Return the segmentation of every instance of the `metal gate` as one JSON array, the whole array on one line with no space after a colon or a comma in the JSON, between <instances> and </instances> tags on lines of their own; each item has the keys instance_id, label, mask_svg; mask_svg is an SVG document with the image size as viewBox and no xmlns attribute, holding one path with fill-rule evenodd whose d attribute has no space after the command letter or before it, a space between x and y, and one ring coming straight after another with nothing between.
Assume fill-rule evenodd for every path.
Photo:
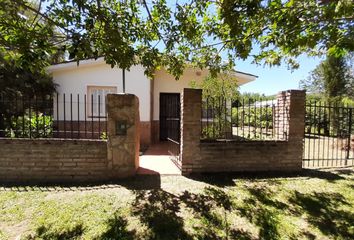
<instances>
[{"instance_id":1,"label":"metal gate","mask_svg":"<svg viewBox=\"0 0 354 240\"><path fill-rule=\"evenodd\" d=\"M180 157L180 93L160 93L160 140L167 140L168 144L168 152L170 153L172 161L177 165L177 167L181 168Z\"/></svg>"},{"instance_id":2,"label":"metal gate","mask_svg":"<svg viewBox=\"0 0 354 240\"><path fill-rule=\"evenodd\" d=\"M306 104L305 131L303 162L303 167L308 168L335 167L353 166L354 160L354 108L331 104L317 103L315 102Z\"/></svg>"}]
</instances>

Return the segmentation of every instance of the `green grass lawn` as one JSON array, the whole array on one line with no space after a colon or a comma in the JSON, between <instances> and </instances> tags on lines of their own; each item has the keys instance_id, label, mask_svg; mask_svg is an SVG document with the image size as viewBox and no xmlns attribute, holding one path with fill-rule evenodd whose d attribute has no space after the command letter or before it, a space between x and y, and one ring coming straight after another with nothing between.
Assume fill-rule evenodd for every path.
<instances>
[{"instance_id":1,"label":"green grass lawn","mask_svg":"<svg viewBox=\"0 0 354 240\"><path fill-rule=\"evenodd\" d=\"M354 168L337 170L317 171L306 171L299 176L256 176L208 175L189 178L177 176L153 177L140 177L113 184L69 187L59 186L38 187L24 186L0 186L0 239L203 239L354 239Z\"/></svg>"}]
</instances>

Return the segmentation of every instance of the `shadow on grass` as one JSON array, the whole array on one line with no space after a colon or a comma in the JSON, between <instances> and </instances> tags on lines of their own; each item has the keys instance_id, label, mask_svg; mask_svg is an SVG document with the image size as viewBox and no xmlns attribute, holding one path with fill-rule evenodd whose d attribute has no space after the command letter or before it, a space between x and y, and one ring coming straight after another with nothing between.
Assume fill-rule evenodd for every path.
<instances>
[{"instance_id":1,"label":"shadow on grass","mask_svg":"<svg viewBox=\"0 0 354 240\"><path fill-rule=\"evenodd\" d=\"M352 169L345 167L347 168L341 169L342 168L338 168L334 171L336 172L343 175L354 175L354 171L353 167Z\"/></svg>"},{"instance_id":2,"label":"shadow on grass","mask_svg":"<svg viewBox=\"0 0 354 240\"><path fill-rule=\"evenodd\" d=\"M29 240L36 239L43 239L60 240L79 239L81 239L81 237L84 231L82 224L79 224L74 227L70 229L63 231L58 232L52 231L54 230L49 227L45 226L41 226L36 229L36 231L35 235L25 237Z\"/></svg>"},{"instance_id":3,"label":"shadow on grass","mask_svg":"<svg viewBox=\"0 0 354 240\"><path fill-rule=\"evenodd\" d=\"M280 210L284 210L288 208L288 205L275 199L274 196L275 195L269 188L265 187L257 187L257 186L252 188L250 187L246 187L247 191L249 192L252 197L253 200L256 200L263 205L270 207L272 207Z\"/></svg>"},{"instance_id":4,"label":"shadow on grass","mask_svg":"<svg viewBox=\"0 0 354 240\"><path fill-rule=\"evenodd\" d=\"M354 213L344 210L343 207L351 207L349 202L340 193L322 192L314 192L306 194L297 191L289 192L292 194L284 203L276 199L276 192L272 192L267 186L251 186L253 187L245 187L250 194L248 198L244 200L243 204L236 207L241 216L245 217L260 228L259 239L278 239L281 237L279 231L279 214L300 217L305 213L307 216L306 221L319 230L326 236L341 239L354 239L354 229L352 225L354 221ZM292 239L297 239L301 237L308 239L316 239L315 235L307 231L297 233Z\"/></svg>"},{"instance_id":5,"label":"shadow on grass","mask_svg":"<svg viewBox=\"0 0 354 240\"><path fill-rule=\"evenodd\" d=\"M125 179L120 179L115 181L111 181L84 183L59 183L61 182L55 183L27 182L21 183L0 183L0 192L3 191L29 192L31 191L54 192L58 192L87 191L96 190L111 189L119 187L123 187L127 188L131 190L142 190L159 189L161 186L161 177L158 175L137 175L137 176Z\"/></svg>"},{"instance_id":6,"label":"shadow on grass","mask_svg":"<svg viewBox=\"0 0 354 240\"><path fill-rule=\"evenodd\" d=\"M82 239L85 230L82 224L79 224L74 227L70 229L64 230L58 230L49 226L41 226L36 229L36 234L28 236L24 239L30 240L39 239L62 240L67 240ZM106 221L106 231L98 237L93 238L99 240L99 239L112 240L134 240L135 232L127 230L127 221L116 212L112 217Z\"/></svg>"},{"instance_id":7,"label":"shadow on grass","mask_svg":"<svg viewBox=\"0 0 354 240\"><path fill-rule=\"evenodd\" d=\"M193 215L197 218L201 220L201 224L194 226L194 229L197 233L196 239L234 239L237 235L237 239L251 239L249 233L238 229L232 229L229 224L227 217L232 210L232 203L230 198L227 193L223 190L211 187L205 188L203 193L197 194L186 191L180 196L180 201L184 203L187 207L193 210ZM220 211L216 211L217 208Z\"/></svg>"},{"instance_id":8,"label":"shadow on grass","mask_svg":"<svg viewBox=\"0 0 354 240\"><path fill-rule=\"evenodd\" d=\"M180 210L178 197L162 190L153 190L149 191L136 191L136 198L132 205L133 209L133 214L139 217L142 222L147 225L150 231L150 239L162 239L160 240L169 239L193 239L187 233L184 229L184 222L182 218L178 214L179 210Z\"/></svg>"},{"instance_id":9,"label":"shadow on grass","mask_svg":"<svg viewBox=\"0 0 354 240\"><path fill-rule=\"evenodd\" d=\"M107 189L120 187L124 187L133 190L142 190L161 189L161 175L137 175L126 179L121 179L113 181L107 181L83 183L66 183L68 182L60 183L61 182L53 183L34 182L12 183L0 183L0 191L15 191L19 192L38 191L46 192L69 191L85 191L99 189ZM277 178L295 178L302 177L324 179L332 182L346 178L340 175L354 175L354 169L341 169L329 171L309 169L303 169L302 171L296 172L253 172L231 173L206 173L192 174L186 177L192 180L206 183L217 187L234 186L236 181L242 179L256 180L260 179L261 180L265 179L273 184L277 184Z\"/></svg>"},{"instance_id":10,"label":"shadow on grass","mask_svg":"<svg viewBox=\"0 0 354 240\"><path fill-rule=\"evenodd\" d=\"M309 194L305 194L295 191L294 195L289 199L289 203L290 202L298 207L301 212L305 211L308 216L308 222L319 229L323 234L336 238L347 239L354 239L354 229L352 224L354 223L354 214L351 212L343 210L342 207L345 206L350 207L350 205L341 194L337 193L320 192L316 192Z\"/></svg>"},{"instance_id":11,"label":"shadow on grass","mask_svg":"<svg viewBox=\"0 0 354 240\"><path fill-rule=\"evenodd\" d=\"M232 203L229 196L222 190L214 188L206 188L204 192L199 194L195 194L187 191L180 195L175 195L162 190L136 191L136 198L132 206L133 214L139 217L142 223L148 226L150 234L147 239L202 239L206 240L231 239L253 239L250 233L228 225L227 215L232 211ZM192 227L194 231L190 232L186 231L184 224L188 218L182 218L180 213L181 209L181 203L193 212L188 211L195 222ZM216 208L222 211L216 211Z\"/></svg>"},{"instance_id":12,"label":"shadow on grass","mask_svg":"<svg viewBox=\"0 0 354 240\"><path fill-rule=\"evenodd\" d=\"M255 188L247 187L248 192L250 194L248 198L244 200L243 204L236 206L236 208L239 212L241 216L246 218L252 223L259 227L259 239L277 239L281 238L278 227L279 229L280 222L278 217L279 211L284 211L288 206L284 203L274 199L274 194L266 187L257 187Z\"/></svg>"},{"instance_id":13,"label":"shadow on grass","mask_svg":"<svg viewBox=\"0 0 354 240\"><path fill-rule=\"evenodd\" d=\"M255 180L260 179L266 179L270 182L270 179L274 179L273 183L276 184L276 178L295 178L302 177L315 178L322 179L330 181L334 181L344 179L344 177L340 176L340 172L332 172L320 170L310 169L303 169L302 171L294 172L253 172L231 173L204 173L192 174L187 178L197 181L205 182L205 183L220 187L230 186L234 186L236 181L239 179L251 179ZM349 171L348 169L347 174L353 174L354 176L354 171Z\"/></svg>"},{"instance_id":14,"label":"shadow on grass","mask_svg":"<svg viewBox=\"0 0 354 240\"><path fill-rule=\"evenodd\" d=\"M121 240L131 240L135 239L135 232L127 230L127 226L128 224L127 220L120 216L116 213L117 214L114 214L112 218L108 219L106 223L107 227L107 230L99 237L95 239L107 239L116 240L114 239Z\"/></svg>"}]
</instances>

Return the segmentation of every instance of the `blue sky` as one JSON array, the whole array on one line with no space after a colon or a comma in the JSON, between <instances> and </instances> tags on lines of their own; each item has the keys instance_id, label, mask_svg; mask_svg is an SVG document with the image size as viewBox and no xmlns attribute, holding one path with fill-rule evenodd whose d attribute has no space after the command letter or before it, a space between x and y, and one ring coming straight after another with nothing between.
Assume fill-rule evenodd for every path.
<instances>
[{"instance_id":1,"label":"blue sky","mask_svg":"<svg viewBox=\"0 0 354 240\"><path fill-rule=\"evenodd\" d=\"M299 89L299 81L307 77L310 71L312 71L319 63L321 59L313 57L302 56L297 59L300 65L299 69L291 71L292 70L288 70L285 64L279 67L268 67L260 66L251 63L251 60L244 61L240 61L236 62L236 70L250 73L259 76L256 80L252 82L240 87L240 92L250 92L263 93L267 95L275 94L282 90L295 89Z\"/></svg>"}]
</instances>

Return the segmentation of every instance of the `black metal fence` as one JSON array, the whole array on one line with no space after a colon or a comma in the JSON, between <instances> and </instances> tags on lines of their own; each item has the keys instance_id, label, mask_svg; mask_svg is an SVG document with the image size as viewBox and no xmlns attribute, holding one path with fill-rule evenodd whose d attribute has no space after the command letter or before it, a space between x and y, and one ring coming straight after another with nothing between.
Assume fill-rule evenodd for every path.
<instances>
[{"instance_id":1,"label":"black metal fence","mask_svg":"<svg viewBox=\"0 0 354 240\"><path fill-rule=\"evenodd\" d=\"M42 96L23 96L15 94L2 94L0 97L0 137L17 138L68 138L77 139L81 138L90 139L105 139L107 131L105 103L105 96L95 95L63 94L58 94Z\"/></svg>"},{"instance_id":2,"label":"black metal fence","mask_svg":"<svg viewBox=\"0 0 354 240\"><path fill-rule=\"evenodd\" d=\"M305 134L304 146L303 165L305 167L324 167L347 166L353 165L354 161L354 108L342 105L319 102L308 102L306 105L306 111Z\"/></svg>"},{"instance_id":3,"label":"black metal fence","mask_svg":"<svg viewBox=\"0 0 354 240\"><path fill-rule=\"evenodd\" d=\"M201 139L206 140L225 139L242 141L261 140L287 140L288 132L287 118L288 114L288 109L285 108L284 104L279 104L278 100L271 100L264 98L255 99L245 98L239 98L231 100L228 100L224 98L216 98L208 97L203 100L202 115L202 126Z\"/></svg>"}]
</instances>

